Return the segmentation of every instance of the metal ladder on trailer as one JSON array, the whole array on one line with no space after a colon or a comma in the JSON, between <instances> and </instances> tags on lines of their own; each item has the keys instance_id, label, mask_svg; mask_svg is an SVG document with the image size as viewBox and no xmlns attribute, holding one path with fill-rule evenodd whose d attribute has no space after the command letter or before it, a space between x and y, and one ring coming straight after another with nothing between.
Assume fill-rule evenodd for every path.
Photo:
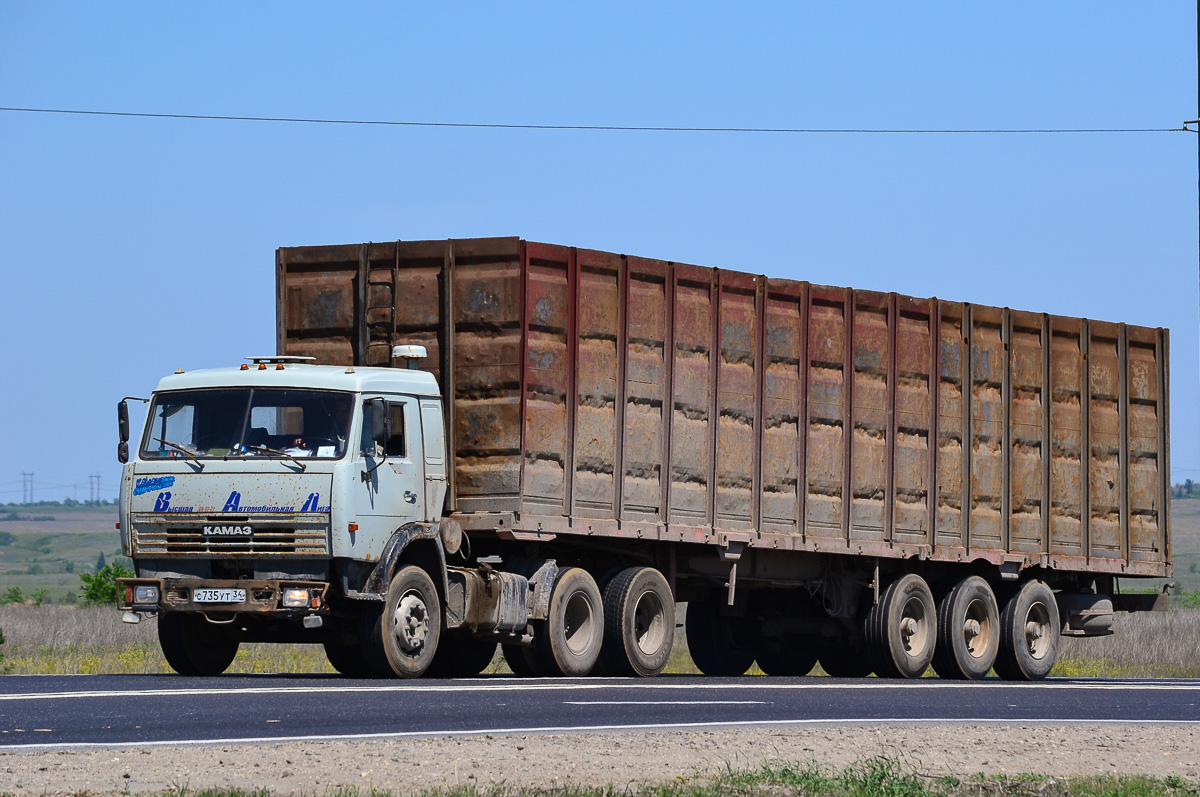
<instances>
[{"instance_id":1,"label":"metal ladder on trailer","mask_svg":"<svg viewBox=\"0 0 1200 797\"><path fill-rule=\"evenodd\" d=\"M375 366L391 366L391 349L395 345L396 325L397 283L399 267L400 241L396 241L395 261L389 266L374 266L371 259L371 243L364 245L360 257L361 300L364 311L360 317L359 340L362 365ZM383 304L372 303L379 292L375 289L382 289L387 301Z\"/></svg>"}]
</instances>

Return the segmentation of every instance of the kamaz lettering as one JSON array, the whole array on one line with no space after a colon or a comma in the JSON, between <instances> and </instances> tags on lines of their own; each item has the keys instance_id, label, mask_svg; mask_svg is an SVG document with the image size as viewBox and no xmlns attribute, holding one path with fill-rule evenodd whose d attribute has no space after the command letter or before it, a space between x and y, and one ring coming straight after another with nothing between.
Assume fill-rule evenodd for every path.
<instances>
[{"instance_id":1,"label":"kamaz lettering","mask_svg":"<svg viewBox=\"0 0 1200 797\"><path fill-rule=\"evenodd\" d=\"M247 526L230 525L226 526L203 526L203 535L207 537L248 537L252 536L252 526Z\"/></svg>"}]
</instances>

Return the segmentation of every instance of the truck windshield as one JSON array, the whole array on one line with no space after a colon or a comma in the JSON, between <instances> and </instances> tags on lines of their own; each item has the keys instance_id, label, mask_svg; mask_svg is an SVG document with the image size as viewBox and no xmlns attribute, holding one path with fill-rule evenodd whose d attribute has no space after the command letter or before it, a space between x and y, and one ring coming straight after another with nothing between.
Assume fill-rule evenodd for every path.
<instances>
[{"instance_id":1,"label":"truck windshield","mask_svg":"<svg viewBox=\"0 0 1200 797\"><path fill-rule=\"evenodd\" d=\"M214 388L159 393L155 396L141 450L143 459L180 458L305 457L335 459L344 456L352 416L353 398L350 394L315 390L282 389Z\"/></svg>"}]
</instances>

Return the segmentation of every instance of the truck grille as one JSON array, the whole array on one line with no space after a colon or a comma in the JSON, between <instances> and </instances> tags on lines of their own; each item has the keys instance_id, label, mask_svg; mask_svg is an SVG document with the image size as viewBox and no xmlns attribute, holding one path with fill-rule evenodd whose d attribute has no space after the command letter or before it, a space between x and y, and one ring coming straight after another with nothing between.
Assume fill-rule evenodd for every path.
<instances>
[{"instance_id":1,"label":"truck grille","mask_svg":"<svg viewBox=\"0 0 1200 797\"><path fill-rule=\"evenodd\" d=\"M239 521L244 525L249 525L253 530L249 537L209 536L204 534L204 526L214 524L194 520L165 522L157 518L140 524L135 517L133 524L133 550L136 555L189 555L209 557L279 555L324 556L329 552L327 524L310 522L299 524L280 518L258 521Z\"/></svg>"}]
</instances>

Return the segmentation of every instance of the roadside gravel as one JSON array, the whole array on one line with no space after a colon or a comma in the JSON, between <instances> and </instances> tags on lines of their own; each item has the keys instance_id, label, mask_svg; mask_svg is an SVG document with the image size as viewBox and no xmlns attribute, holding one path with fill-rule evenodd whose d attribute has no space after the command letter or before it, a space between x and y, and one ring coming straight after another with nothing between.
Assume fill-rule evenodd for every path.
<instances>
[{"instance_id":1,"label":"roadside gravel","mask_svg":"<svg viewBox=\"0 0 1200 797\"><path fill-rule=\"evenodd\" d=\"M1200 727L1189 725L1097 724L939 724L815 725L714 730L483 736L231 745L198 745L0 752L0 791L22 796L161 791L177 787L266 788L278 794L323 794L338 787L377 788L403 793L456 784L528 786L631 784L693 778L730 766L741 769L779 760L838 769L877 754L905 760L921 773L935 775L1009 774L1027 772L1051 775L1114 774L1180 775L1193 780L1200 776Z\"/></svg>"}]
</instances>

